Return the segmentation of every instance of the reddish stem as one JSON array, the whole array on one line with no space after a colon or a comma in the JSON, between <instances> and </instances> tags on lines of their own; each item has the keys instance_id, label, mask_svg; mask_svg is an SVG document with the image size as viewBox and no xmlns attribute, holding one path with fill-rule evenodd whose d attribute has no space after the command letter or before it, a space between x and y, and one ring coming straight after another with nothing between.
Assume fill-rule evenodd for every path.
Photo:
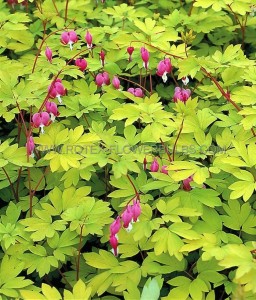
<instances>
[{"instance_id":1,"label":"reddish stem","mask_svg":"<svg viewBox=\"0 0 256 300\"><path fill-rule=\"evenodd\" d=\"M178 140L181 134L183 127L184 119L183 117L182 121L179 131L174 144L172 156L172 159L174 162L175 158L175 153Z\"/></svg>"},{"instance_id":2,"label":"reddish stem","mask_svg":"<svg viewBox=\"0 0 256 300\"><path fill-rule=\"evenodd\" d=\"M172 159L170 154L166 146L161 138L160 137L161 144L162 144L167 155L170 162L172 162Z\"/></svg>"},{"instance_id":3,"label":"reddish stem","mask_svg":"<svg viewBox=\"0 0 256 300\"><path fill-rule=\"evenodd\" d=\"M139 87L147 93L150 94L150 92L140 84L137 83L133 81L120 76L118 76L119 78L135 85Z\"/></svg>"},{"instance_id":4,"label":"reddish stem","mask_svg":"<svg viewBox=\"0 0 256 300\"><path fill-rule=\"evenodd\" d=\"M52 0L52 2L56 11L57 14L60 18L60 15L56 5L55 0Z\"/></svg>"},{"instance_id":5,"label":"reddish stem","mask_svg":"<svg viewBox=\"0 0 256 300\"><path fill-rule=\"evenodd\" d=\"M82 233L84 225L83 223L81 226L80 224L80 233L79 238L78 253L76 267L77 267L76 274L76 278L77 282L79 280L80 266L81 248L82 250Z\"/></svg>"},{"instance_id":6,"label":"reddish stem","mask_svg":"<svg viewBox=\"0 0 256 300\"><path fill-rule=\"evenodd\" d=\"M2 169L5 174L10 185L10 187L12 191L14 198L16 201L17 202L18 202L18 198L14 188L13 183L12 183L10 178L5 168L3 166Z\"/></svg>"},{"instance_id":7,"label":"reddish stem","mask_svg":"<svg viewBox=\"0 0 256 300\"><path fill-rule=\"evenodd\" d=\"M69 0L66 0L65 13L65 23L67 21L67 17L68 11Z\"/></svg>"},{"instance_id":8,"label":"reddish stem","mask_svg":"<svg viewBox=\"0 0 256 300\"><path fill-rule=\"evenodd\" d=\"M126 176L131 184L135 192L135 195L138 200L140 199L140 196L136 188L129 175L127 174Z\"/></svg>"}]
</instances>

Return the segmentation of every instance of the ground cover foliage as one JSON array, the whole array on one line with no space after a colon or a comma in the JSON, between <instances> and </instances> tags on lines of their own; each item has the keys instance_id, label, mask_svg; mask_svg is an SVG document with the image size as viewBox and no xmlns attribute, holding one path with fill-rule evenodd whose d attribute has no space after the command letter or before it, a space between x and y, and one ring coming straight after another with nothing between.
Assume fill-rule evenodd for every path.
<instances>
[{"instance_id":1,"label":"ground cover foliage","mask_svg":"<svg viewBox=\"0 0 256 300\"><path fill-rule=\"evenodd\" d=\"M256 38L255 0L162 0L104 1L84 0L8 1L0 0L0 135L0 187L1 209L0 236L1 248L0 299L150 299L205 300L222 299L256 299L256 242L255 183L256 149L256 90Z\"/></svg>"}]
</instances>

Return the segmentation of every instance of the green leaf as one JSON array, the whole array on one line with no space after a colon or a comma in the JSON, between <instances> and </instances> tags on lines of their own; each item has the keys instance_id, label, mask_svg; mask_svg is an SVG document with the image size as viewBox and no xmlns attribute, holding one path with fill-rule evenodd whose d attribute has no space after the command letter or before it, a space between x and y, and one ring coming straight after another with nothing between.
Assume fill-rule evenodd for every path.
<instances>
[{"instance_id":1,"label":"green leaf","mask_svg":"<svg viewBox=\"0 0 256 300\"><path fill-rule=\"evenodd\" d=\"M148 300L146 299L158 300L160 295L160 288L156 279L156 278L151 279L150 277L145 284L142 291L141 295L140 300Z\"/></svg>"}]
</instances>

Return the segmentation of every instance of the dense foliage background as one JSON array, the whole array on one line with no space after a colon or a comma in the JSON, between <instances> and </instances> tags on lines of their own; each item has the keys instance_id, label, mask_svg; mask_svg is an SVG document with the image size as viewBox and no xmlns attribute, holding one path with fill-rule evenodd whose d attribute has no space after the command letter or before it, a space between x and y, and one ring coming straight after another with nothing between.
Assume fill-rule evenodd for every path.
<instances>
[{"instance_id":1,"label":"dense foliage background","mask_svg":"<svg viewBox=\"0 0 256 300\"><path fill-rule=\"evenodd\" d=\"M0 186L1 208L0 236L1 246L0 299L128 299L172 300L255 299L256 295L256 206L255 202L256 150L256 63L256 4L255 0L134 0L126 1L64 0L8 1L0 0L0 135Z\"/></svg>"}]
</instances>

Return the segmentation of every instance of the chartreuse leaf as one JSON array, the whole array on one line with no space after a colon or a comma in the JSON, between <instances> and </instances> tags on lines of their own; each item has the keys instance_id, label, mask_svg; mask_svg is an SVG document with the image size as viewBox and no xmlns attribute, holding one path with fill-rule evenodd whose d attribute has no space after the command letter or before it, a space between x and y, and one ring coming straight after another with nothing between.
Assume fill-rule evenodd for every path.
<instances>
[{"instance_id":1,"label":"chartreuse leaf","mask_svg":"<svg viewBox=\"0 0 256 300\"><path fill-rule=\"evenodd\" d=\"M240 197L243 197L243 200L246 201L251 197L253 193L256 188L256 185L255 180L253 176L250 172L243 170L238 171L240 172L236 172L232 174L239 179L242 179L239 181L237 181L230 185L229 187L232 191L230 195L231 200L232 199L236 199Z\"/></svg>"},{"instance_id":2,"label":"chartreuse leaf","mask_svg":"<svg viewBox=\"0 0 256 300\"><path fill-rule=\"evenodd\" d=\"M24 276L18 276L22 271L24 267L24 262L19 261L17 258L6 255L4 255L1 262L0 273L0 295L4 295L11 298L15 298L19 296L19 290L28 287L33 283L31 280L27 279L26 280Z\"/></svg>"},{"instance_id":3,"label":"chartreuse leaf","mask_svg":"<svg viewBox=\"0 0 256 300\"><path fill-rule=\"evenodd\" d=\"M20 293L24 300L30 300L34 299L43 300L77 300L84 299L88 300L92 298L90 298L91 292L91 288L87 287L84 282L80 279L75 283L75 284L72 292L68 290L64 289L63 296L65 297L62 297L59 291L55 288L43 283L41 289L42 289L42 293L36 292L37 291L26 290L22 290Z\"/></svg>"},{"instance_id":4,"label":"chartreuse leaf","mask_svg":"<svg viewBox=\"0 0 256 300\"><path fill-rule=\"evenodd\" d=\"M142 291L140 300L148 300L146 299L158 300L160 295L160 289L162 285L162 283L160 287L156 278L149 278L145 284ZM161 280L161 277L160 278Z\"/></svg>"},{"instance_id":5,"label":"chartreuse leaf","mask_svg":"<svg viewBox=\"0 0 256 300\"><path fill-rule=\"evenodd\" d=\"M167 168L167 170L172 170L177 171L173 173L171 177L176 181L184 180L185 179L192 175L193 175L193 179L195 183L202 184L210 176L209 173L208 169L205 167L200 167L197 163L190 161L191 162L185 161L173 161Z\"/></svg>"},{"instance_id":6,"label":"chartreuse leaf","mask_svg":"<svg viewBox=\"0 0 256 300\"><path fill-rule=\"evenodd\" d=\"M167 253L162 253L161 255L157 255L153 252L148 252L148 257L144 260L142 265L141 267L142 275L143 277L147 277L149 275L167 274L178 271L183 271L186 267L186 259L178 260L175 256L171 256Z\"/></svg>"},{"instance_id":7,"label":"chartreuse leaf","mask_svg":"<svg viewBox=\"0 0 256 300\"><path fill-rule=\"evenodd\" d=\"M197 59L193 57L190 57L180 61L179 64L179 79L188 75L189 75L193 78L195 77L197 73L200 69L201 67Z\"/></svg>"},{"instance_id":8,"label":"chartreuse leaf","mask_svg":"<svg viewBox=\"0 0 256 300\"><path fill-rule=\"evenodd\" d=\"M197 209L186 207L184 207L181 203L179 198L166 198L165 200L161 199L159 199L156 206L159 211L163 214L162 219L166 222L172 221L173 222L182 222L181 216L186 217L199 216L202 214L199 212L195 210Z\"/></svg>"},{"instance_id":9,"label":"chartreuse leaf","mask_svg":"<svg viewBox=\"0 0 256 300\"><path fill-rule=\"evenodd\" d=\"M101 200L97 200L97 201L93 198L89 198L85 201L76 206L69 208L63 212L61 216L63 220L70 222L70 227L71 231L75 230L79 233L81 230L82 223L83 225L83 229L82 233L84 237L89 234L95 234L102 235L102 228L107 224L111 223L111 217L112 213L109 208L109 204Z\"/></svg>"},{"instance_id":10,"label":"chartreuse leaf","mask_svg":"<svg viewBox=\"0 0 256 300\"><path fill-rule=\"evenodd\" d=\"M69 229L66 229L60 236L56 231L52 238L48 238L47 242L49 246L53 249L53 253L54 257L60 261L65 262L67 258L67 256L72 256L76 248L71 246L77 245L79 241L78 234L74 231L71 232Z\"/></svg>"},{"instance_id":11,"label":"chartreuse leaf","mask_svg":"<svg viewBox=\"0 0 256 300\"><path fill-rule=\"evenodd\" d=\"M48 254L43 246L37 245L35 246L29 246L28 249L31 253L24 253L22 256L23 260L25 261L25 265L27 269L27 273L30 274L35 271L37 271L40 277L44 276L44 275L49 273L52 268L56 269L58 266L58 260L53 256Z\"/></svg>"},{"instance_id":12,"label":"chartreuse leaf","mask_svg":"<svg viewBox=\"0 0 256 300\"><path fill-rule=\"evenodd\" d=\"M225 2L222 0L216 0L218 1L210 0L206 1L200 0L196 0L195 4L193 5L196 7L200 7L207 8L212 6L212 9L216 11L220 11L223 8L225 8Z\"/></svg>"},{"instance_id":13,"label":"chartreuse leaf","mask_svg":"<svg viewBox=\"0 0 256 300\"><path fill-rule=\"evenodd\" d=\"M61 294L60 294L56 288L43 283L41 288L42 290L42 294L39 293L35 291L25 290L21 291L21 294L24 300L30 300L34 299L43 300L61 300L62 298ZM73 299L75 298L70 298Z\"/></svg>"},{"instance_id":14,"label":"chartreuse leaf","mask_svg":"<svg viewBox=\"0 0 256 300\"><path fill-rule=\"evenodd\" d=\"M164 189L162 190L166 193L169 193L170 191L174 191L178 189L180 185L174 181L171 177L166 175L167 174L159 173L152 173L152 175L153 179L148 181L146 184L141 187L141 190L144 192L148 192L149 190Z\"/></svg>"},{"instance_id":15,"label":"chartreuse leaf","mask_svg":"<svg viewBox=\"0 0 256 300\"><path fill-rule=\"evenodd\" d=\"M174 256L179 260L181 260L183 256L180 252L181 248L184 244L182 240L177 234L173 233L170 229L164 228L160 228L159 230L152 235L151 242L155 243L154 250L155 254L158 255L168 252L170 256Z\"/></svg>"},{"instance_id":16,"label":"chartreuse leaf","mask_svg":"<svg viewBox=\"0 0 256 300\"><path fill-rule=\"evenodd\" d=\"M139 264L131 260L127 260L123 262L120 262L119 266L117 266L112 269L112 273L114 274L118 274L118 276L115 276L113 280L113 286L115 287L115 291L117 292L121 292L127 289L129 290L131 286L138 286L141 279L141 270Z\"/></svg>"},{"instance_id":17,"label":"chartreuse leaf","mask_svg":"<svg viewBox=\"0 0 256 300\"><path fill-rule=\"evenodd\" d=\"M115 287L116 291L124 291L129 283L130 282L133 286L137 286L139 284L141 277L141 272L138 264L132 261L125 261L119 263L116 257L110 252L104 250L100 250L99 254L95 253L87 253L83 254L84 257L87 264L93 267L104 270L110 270L97 275L91 280L89 284L92 287L93 295L96 291L98 295L101 295L104 291L108 289L109 285L111 284ZM104 283L99 281L104 277L105 279ZM118 274L118 276L114 276L110 274Z\"/></svg>"},{"instance_id":18,"label":"chartreuse leaf","mask_svg":"<svg viewBox=\"0 0 256 300\"><path fill-rule=\"evenodd\" d=\"M219 259L219 265L226 268L237 267L235 275L235 282L245 285L245 290L248 291L256 292L256 288L254 283L255 281L255 277L256 272L254 259L251 252L249 248L242 244L241 245L233 244L228 244L221 248L223 256Z\"/></svg>"},{"instance_id":19,"label":"chartreuse leaf","mask_svg":"<svg viewBox=\"0 0 256 300\"><path fill-rule=\"evenodd\" d=\"M52 218L47 211L41 210L35 210L35 213L36 217L33 217L21 220L20 223L25 226L24 230L28 232L33 232L30 237L35 241L40 241L44 239L46 237L53 237L55 232L58 231L64 231L66 228L65 223L66 225L66 221L62 220L58 220L52 221Z\"/></svg>"},{"instance_id":20,"label":"chartreuse leaf","mask_svg":"<svg viewBox=\"0 0 256 300\"><path fill-rule=\"evenodd\" d=\"M10 202L8 208L7 206L6 215L1 215L0 232L0 239L2 248L6 250L12 245L15 245L17 242L17 240L22 241L22 237L24 237L23 230L24 230L23 226L19 223L17 221L20 215L21 211L21 209L15 206L14 202Z\"/></svg>"},{"instance_id":21,"label":"chartreuse leaf","mask_svg":"<svg viewBox=\"0 0 256 300\"><path fill-rule=\"evenodd\" d=\"M225 202L223 205L223 209L224 209L227 215L222 215L221 217L225 226L234 230L240 230L249 217L251 212L251 207L249 203L245 203L241 206L238 200L230 200L227 205Z\"/></svg>"},{"instance_id":22,"label":"chartreuse leaf","mask_svg":"<svg viewBox=\"0 0 256 300\"><path fill-rule=\"evenodd\" d=\"M148 238L151 236L153 230L158 230L160 226L160 225L164 223L162 219L158 218L152 218L152 211L151 207L147 204L143 205L142 206L142 212L140 217L139 218L139 222L137 222L132 226L134 227L132 231L133 233L133 237L135 241L139 241L145 237Z\"/></svg>"},{"instance_id":23,"label":"chartreuse leaf","mask_svg":"<svg viewBox=\"0 0 256 300\"><path fill-rule=\"evenodd\" d=\"M111 185L117 188L119 188L108 195L108 197L117 198L124 197L128 197L134 195L134 190L132 186L129 182L125 177L115 178L113 175L112 177L111 175L110 180Z\"/></svg>"},{"instance_id":24,"label":"chartreuse leaf","mask_svg":"<svg viewBox=\"0 0 256 300\"><path fill-rule=\"evenodd\" d=\"M98 254L96 253L84 253L83 256L87 264L95 268L102 269L110 269L115 267L119 265L119 263L116 257L110 252L108 252L104 250L100 250Z\"/></svg>"},{"instance_id":25,"label":"chartreuse leaf","mask_svg":"<svg viewBox=\"0 0 256 300\"><path fill-rule=\"evenodd\" d=\"M171 299L176 299L185 300L188 298L189 294L189 289L191 281L192 280L184 276L178 276L173 279L169 280L168 283L169 284L174 287L170 290L170 291L167 297L163 298L164 300Z\"/></svg>"},{"instance_id":26,"label":"chartreuse leaf","mask_svg":"<svg viewBox=\"0 0 256 300\"><path fill-rule=\"evenodd\" d=\"M198 278L201 278L208 286L210 282L211 283L214 283L215 285L219 285L223 283L227 278L226 276L220 273L224 268L219 265L217 260L215 259L214 258L208 261L205 261L200 258L197 262L197 268L198 274L199 272Z\"/></svg>"},{"instance_id":27,"label":"chartreuse leaf","mask_svg":"<svg viewBox=\"0 0 256 300\"><path fill-rule=\"evenodd\" d=\"M160 26L156 26L156 21L152 19L148 18L146 18L144 23L141 21L137 19L135 19L134 23L137 28L143 32L148 36L155 35L155 34L160 32L165 31L165 27Z\"/></svg>"},{"instance_id":28,"label":"chartreuse leaf","mask_svg":"<svg viewBox=\"0 0 256 300\"><path fill-rule=\"evenodd\" d=\"M80 278L75 284L73 288L73 292L71 292L65 289L64 292L64 300L80 300L82 295L83 299L87 299L87 300L91 299L90 294L91 296L91 288L87 286L86 285Z\"/></svg>"}]
</instances>

